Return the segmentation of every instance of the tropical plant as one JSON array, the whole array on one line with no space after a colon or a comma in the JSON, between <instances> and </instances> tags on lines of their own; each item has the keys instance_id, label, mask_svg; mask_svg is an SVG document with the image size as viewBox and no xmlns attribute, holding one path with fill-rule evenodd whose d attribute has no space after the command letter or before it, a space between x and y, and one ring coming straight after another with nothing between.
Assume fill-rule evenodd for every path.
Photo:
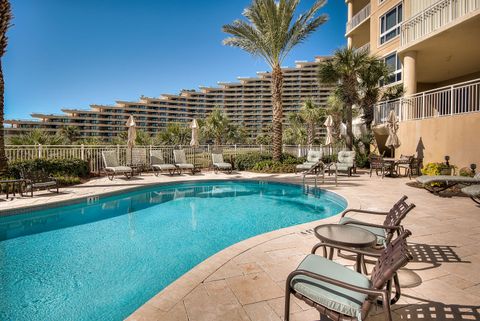
<instances>
[{"instance_id":1,"label":"tropical plant","mask_svg":"<svg viewBox=\"0 0 480 321\"><path fill-rule=\"evenodd\" d=\"M46 145L60 145L64 144L64 139L59 135L48 134L48 133L39 129L34 129L32 130L20 135L10 137L9 143L12 145L39 145L37 144Z\"/></svg>"},{"instance_id":2,"label":"tropical plant","mask_svg":"<svg viewBox=\"0 0 480 321\"><path fill-rule=\"evenodd\" d=\"M318 125L325 121L326 115L326 110L317 105L311 100L306 100L301 108L300 107L299 116L303 121L305 125L307 134L307 144L313 145L316 136L316 132Z\"/></svg>"},{"instance_id":3,"label":"tropical plant","mask_svg":"<svg viewBox=\"0 0 480 321\"><path fill-rule=\"evenodd\" d=\"M305 144L307 141L307 133L305 121L301 114L297 112L293 112L286 115L289 123L289 127L285 129L283 137L283 143L288 145L297 144Z\"/></svg>"},{"instance_id":4,"label":"tropical plant","mask_svg":"<svg viewBox=\"0 0 480 321\"><path fill-rule=\"evenodd\" d=\"M335 95L344 103L346 123L346 146L349 150L353 150L353 130L352 126L353 114L353 106L358 104L360 100L360 88L361 76L365 71L369 64L370 58L368 52L361 50L356 50L349 48L343 48L336 51L333 57L321 63L318 70L318 78L320 83L336 84Z\"/></svg>"},{"instance_id":5,"label":"tropical plant","mask_svg":"<svg viewBox=\"0 0 480 321\"><path fill-rule=\"evenodd\" d=\"M224 40L224 45L238 47L255 56L262 57L271 68L271 87L273 114L272 124L273 128L273 158L278 161L281 157L282 147L282 136L283 106L282 102L283 80L283 72L281 68L281 64L292 49L303 41L328 19L326 15L317 16L317 12L324 6L326 0L317 0L309 10L302 14L294 21L295 12L301 0L253 0L252 4L244 10L243 15L248 21L236 20L231 24L223 26L223 31L232 36Z\"/></svg>"},{"instance_id":6,"label":"tropical plant","mask_svg":"<svg viewBox=\"0 0 480 321\"><path fill-rule=\"evenodd\" d=\"M143 130L137 128L136 133L135 145L140 146L145 146L152 145L153 141L152 137L148 133ZM121 132L111 142L115 145L123 145L127 144L128 136L128 132Z\"/></svg>"},{"instance_id":7,"label":"tropical plant","mask_svg":"<svg viewBox=\"0 0 480 321\"><path fill-rule=\"evenodd\" d=\"M404 96L405 92L405 88L402 84L398 84L396 85L388 86L383 92L381 100L392 100L400 98Z\"/></svg>"},{"instance_id":8,"label":"tropical plant","mask_svg":"<svg viewBox=\"0 0 480 321\"><path fill-rule=\"evenodd\" d=\"M255 143L258 145L271 145L272 143L272 125L267 125L269 126L264 126L261 133L257 135L255 139Z\"/></svg>"},{"instance_id":9,"label":"tropical plant","mask_svg":"<svg viewBox=\"0 0 480 321\"><path fill-rule=\"evenodd\" d=\"M65 139L66 143L71 144L72 144L78 141L80 134L79 128L75 126L63 126L60 131L60 135Z\"/></svg>"},{"instance_id":10,"label":"tropical plant","mask_svg":"<svg viewBox=\"0 0 480 321\"><path fill-rule=\"evenodd\" d=\"M174 122L176 123L169 123L164 131L158 133L154 139L154 143L157 144L169 145L173 146L180 145L187 145L190 143L191 135L191 130L186 123L180 123Z\"/></svg>"},{"instance_id":11,"label":"tropical plant","mask_svg":"<svg viewBox=\"0 0 480 321\"><path fill-rule=\"evenodd\" d=\"M5 53L8 44L7 31L11 24L12 15L11 6L8 0L0 0L0 171L5 171L7 164L7 159L5 153L4 119L4 92L5 86L3 74L2 64L1 60Z\"/></svg>"},{"instance_id":12,"label":"tropical plant","mask_svg":"<svg viewBox=\"0 0 480 321\"><path fill-rule=\"evenodd\" d=\"M210 113L203 123L203 127L201 127L204 137L208 140L213 140L215 145L222 145L226 141L227 137L231 132L235 130L227 116L222 110L216 108Z\"/></svg>"},{"instance_id":13,"label":"tropical plant","mask_svg":"<svg viewBox=\"0 0 480 321\"><path fill-rule=\"evenodd\" d=\"M105 143L100 139L96 137L86 137L88 138L84 138L76 142L79 144L88 145L94 146L95 145L104 145Z\"/></svg>"}]
</instances>

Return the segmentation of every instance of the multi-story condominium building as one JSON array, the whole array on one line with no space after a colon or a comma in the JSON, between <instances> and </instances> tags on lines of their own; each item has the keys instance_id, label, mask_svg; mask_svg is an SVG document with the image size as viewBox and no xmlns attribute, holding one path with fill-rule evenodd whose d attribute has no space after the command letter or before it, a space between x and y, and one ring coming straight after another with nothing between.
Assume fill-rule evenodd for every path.
<instances>
[{"instance_id":1,"label":"multi-story condominium building","mask_svg":"<svg viewBox=\"0 0 480 321\"><path fill-rule=\"evenodd\" d=\"M158 98L142 97L136 102L118 101L111 106L97 105L91 105L90 110L68 109L62 109L63 114L55 115L50 114L34 113L30 116L38 120L6 120L5 123L12 125L5 129L7 135L13 135L37 128L53 133L68 125L78 127L83 137L94 137L103 139L107 141L127 130L125 124L130 114L134 116L138 127L153 135L166 128L167 124L171 122L189 122L194 118L200 119L204 118L215 108L222 108L233 122L246 128L250 137L253 138L272 122L272 110L270 88L270 73L264 72L259 72L256 77L239 77L236 83L219 83L217 87L201 87L199 91L195 90L183 90L177 95L164 94ZM317 57L314 62L298 61L294 68L284 68L284 114L298 110L306 99L310 99L321 106L325 105L332 88L328 86L318 86L316 74L316 68L318 64L325 57Z\"/></svg>"},{"instance_id":2,"label":"multi-story condominium building","mask_svg":"<svg viewBox=\"0 0 480 321\"><path fill-rule=\"evenodd\" d=\"M406 92L402 99L380 103L376 107L375 119L378 124L384 122L388 113L394 108L400 120L399 135L402 145L396 154L417 154L424 158L424 162L441 161L448 155L453 163L459 166L467 166L472 163L480 163L480 149L473 147L473 139L480 138L480 0L346 0L348 8L348 19L346 31L347 42L350 47L367 50L385 60L392 70L392 74L387 81L387 85L403 84Z\"/></svg>"}]
</instances>

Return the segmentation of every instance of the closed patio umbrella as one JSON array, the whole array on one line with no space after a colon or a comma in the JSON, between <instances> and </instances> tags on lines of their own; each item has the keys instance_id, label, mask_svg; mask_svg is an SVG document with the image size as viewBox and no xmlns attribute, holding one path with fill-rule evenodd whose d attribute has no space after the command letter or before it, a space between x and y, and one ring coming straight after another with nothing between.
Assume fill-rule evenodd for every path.
<instances>
[{"instance_id":1,"label":"closed patio umbrella","mask_svg":"<svg viewBox=\"0 0 480 321\"><path fill-rule=\"evenodd\" d=\"M329 115L326 120L324 124L324 127L325 125L327 131L325 143L326 146L329 146L329 154L333 154L331 152L331 146L334 144L335 140L334 136L333 135L333 131L334 121L332 116L330 115Z\"/></svg>"},{"instance_id":2,"label":"closed patio umbrella","mask_svg":"<svg viewBox=\"0 0 480 321\"><path fill-rule=\"evenodd\" d=\"M393 150L393 154L395 150L395 149L401 146L401 143L397 135L397 132L399 127L397 118L396 114L394 110L391 110L389 115L387 119L387 124L388 132L389 134L385 145Z\"/></svg>"},{"instance_id":3,"label":"closed patio umbrella","mask_svg":"<svg viewBox=\"0 0 480 321\"><path fill-rule=\"evenodd\" d=\"M194 161L194 169L195 167L195 155L195 150L199 145L199 126L197 121L195 120L197 119L193 119L191 124L190 127L192 131L191 137L190 146L193 147Z\"/></svg>"},{"instance_id":4,"label":"closed patio umbrella","mask_svg":"<svg viewBox=\"0 0 480 321\"><path fill-rule=\"evenodd\" d=\"M132 163L132 157L133 153L132 151L135 144L137 134L136 131L136 124L133 116L131 114L127 121L126 126L128 127L128 131L127 146L130 150L131 157L130 160Z\"/></svg>"}]
</instances>

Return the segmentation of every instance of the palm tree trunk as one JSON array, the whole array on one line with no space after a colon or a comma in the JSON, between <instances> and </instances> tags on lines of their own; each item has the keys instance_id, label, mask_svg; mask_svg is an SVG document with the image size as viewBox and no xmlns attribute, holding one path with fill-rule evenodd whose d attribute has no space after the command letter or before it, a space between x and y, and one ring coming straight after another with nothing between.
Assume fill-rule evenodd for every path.
<instances>
[{"instance_id":1,"label":"palm tree trunk","mask_svg":"<svg viewBox=\"0 0 480 321\"><path fill-rule=\"evenodd\" d=\"M352 110L353 106L352 105L348 105L346 109L346 123L347 121L346 128L346 146L348 150L352 151L353 149L353 128L352 124L353 118L353 114Z\"/></svg>"},{"instance_id":2,"label":"palm tree trunk","mask_svg":"<svg viewBox=\"0 0 480 321\"><path fill-rule=\"evenodd\" d=\"M273 159L277 161L281 160L282 150L282 137L283 107L282 102L283 80L283 73L280 66L276 65L272 71L272 80L271 91L272 95L273 115L272 126L273 124L273 136L272 140L273 150Z\"/></svg>"},{"instance_id":3,"label":"palm tree trunk","mask_svg":"<svg viewBox=\"0 0 480 321\"><path fill-rule=\"evenodd\" d=\"M5 153L5 148L4 125L4 80L1 59L0 62L0 172L2 172L6 170L7 164L7 159Z\"/></svg>"},{"instance_id":4,"label":"palm tree trunk","mask_svg":"<svg viewBox=\"0 0 480 321\"><path fill-rule=\"evenodd\" d=\"M309 145L313 145L315 136L315 124L313 123L309 123L307 126L307 144Z\"/></svg>"}]
</instances>

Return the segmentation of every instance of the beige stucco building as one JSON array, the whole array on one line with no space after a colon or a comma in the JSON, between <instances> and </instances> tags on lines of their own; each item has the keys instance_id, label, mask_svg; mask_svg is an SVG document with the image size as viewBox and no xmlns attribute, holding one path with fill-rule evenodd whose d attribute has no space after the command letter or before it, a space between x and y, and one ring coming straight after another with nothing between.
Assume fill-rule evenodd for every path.
<instances>
[{"instance_id":1,"label":"beige stucco building","mask_svg":"<svg viewBox=\"0 0 480 321\"><path fill-rule=\"evenodd\" d=\"M165 94L158 97L141 97L139 101L119 101L111 105L91 105L89 109L63 109L61 114L32 113L34 119L26 120L11 119L4 121L7 125L5 129L7 136L16 135L37 128L53 134L65 126L77 126L82 137L93 137L108 141L115 137L120 133L126 131L125 124L130 114L134 116L138 127L153 135L165 129L170 122L189 122L194 118L203 119L215 108L222 108L233 122L244 127L251 138L255 138L262 130L272 122L272 108L270 82L271 74L267 72L258 72L256 77L239 77L237 82L220 82L214 87L202 87L198 90L183 90L178 94ZM283 98L285 123L287 119L287 113L297 111L301 107L305 100L309 99L321 106L325 106L333 86L318 85L316 73L318 64L326 57L316 57L314 61L297 61L295 67L283 67L284 77Z\"/></svg>"},{"instance_id":2,"label":"beige stucco building","mask_svg":"<svg viewBox=\"0 0 480 321\"><path fill-rule=\"evenodd\" d=\"M460 167L475 163L480 166L480 150L477 146L480 135L480 0L345 0L348 7L348 19L346 31L347 42L350 47L369 50L373 54L385 59L393 71L387 85L404 84L406 95L402 99L380 103L376 106L375 119L377 124L384 123L390 110L395 109L400 121L399 135L402 145L397 151L397 155L418 153L424 159L424 163L435 161L443 161L446 155L450 156L451 162Z\"/></svg>"}]
</instances>

